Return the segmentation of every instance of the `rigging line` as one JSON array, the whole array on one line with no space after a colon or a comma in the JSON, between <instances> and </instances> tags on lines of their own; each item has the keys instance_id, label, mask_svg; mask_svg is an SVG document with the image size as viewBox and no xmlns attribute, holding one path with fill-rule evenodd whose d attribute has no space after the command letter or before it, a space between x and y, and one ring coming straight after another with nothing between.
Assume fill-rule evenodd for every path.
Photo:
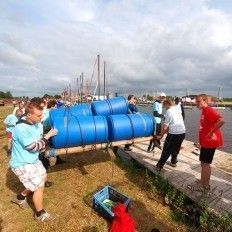
<instances>
[{"instance_id":1,"label":"rigging line","mask_svg":"<svg viewBox=\"0 0 232 232\"><path fill-rule=\"evenodd\" d=\"M90 87L92 86L92 82L95 70L95 68L97 63L97 59L96 57L93 69L93 71L90 82L89 87L88 85L87 95L89 95L90 91Z\"/></svg>"}]
</instances>

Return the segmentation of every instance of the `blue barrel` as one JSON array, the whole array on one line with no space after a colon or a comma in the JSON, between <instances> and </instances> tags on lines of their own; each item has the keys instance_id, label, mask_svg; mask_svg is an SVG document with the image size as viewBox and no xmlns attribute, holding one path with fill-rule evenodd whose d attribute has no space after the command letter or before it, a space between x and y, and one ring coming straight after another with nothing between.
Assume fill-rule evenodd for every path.
<instances>
[{"instance_id":1,"label":"blue barrel","mask_svg":"<svg viewBox=\"0 0 232 232\"><path fill-rule=\"evenodd\" d=\"M154 128L153 123L153 119L150 115L143 113L139 113L137 114L117 115L111 115L107 117L109 132L109 140L112 141L126 140L134 138L151 136L153 133Z\"/></svg>"},{"instance_id":2,"label":"blue barrel","mask_svg":"<svg viewBox=\"0 0 232 232\"><path fill-rule=\"evenodd\" d=\"M92 115L91 109L89 104L79 104L69 107L59 108L50 110L49 115L51 123L56 117L67 117L71 116L86 115Z\"/></svg>"},{"instance_id":3,"label":"blue barrel","mask_svg":"<svg viewBox=\"0 0 232 232\"><path fill-rule=\"evenodd\" d=\"M92 144L103 143L108 141L108 127L106 118L102 116L68 116L70 117L64 116L66 117L54 117L52 123L52 127L58 129L58 134L52 138L52 147L57 149L59 148L74 147L82 145L87 145Z\"/></svg>"},{"instance_id":4,"label":"blue barrel","mask_svg":"<svg viewBox=\"0 0 232 232\"><path fill-rule=\"evenodd\" d=\"M111 115L126 114L128 111L128 105L126 99L123 97L116 97L111 99L96 101L92 102L91 107L91 108L93 115L104 115L106 116Z\"/></svg>"}]
</instances>

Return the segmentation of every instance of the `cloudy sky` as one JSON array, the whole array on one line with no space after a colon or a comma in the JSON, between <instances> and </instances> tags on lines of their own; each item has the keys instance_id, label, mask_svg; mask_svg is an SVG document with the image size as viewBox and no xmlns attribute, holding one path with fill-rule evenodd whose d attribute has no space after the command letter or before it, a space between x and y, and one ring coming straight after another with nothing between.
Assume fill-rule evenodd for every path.
<instances>
[{"instance_id":1,"label":"cloudy sky","mask_svg":"<svg viewBox=\"0 0 232 232\"><path fill-rule=\"evenodd\" d=\"M97 68L93 69L98 54L100 54L101 65L100 69L103 70L102 62L106 60L106 73L108 80L108 87L110 92L127 93L152 93L163 91L170 95L185 95L186 87L189 94L205 92L210 94L217 95L219 87L221 88L220 96L232 98L232 1L228 0L93 0L49 0L0 0L0 91L11 91L14 96L41 96L46 93L51 94L60 93L65 87L70 85L72 89L76 89L76 80L83 71L85 82L90 81L93 73L91 92L93 92L97 78Z\"/></svg>"}]
</instances>

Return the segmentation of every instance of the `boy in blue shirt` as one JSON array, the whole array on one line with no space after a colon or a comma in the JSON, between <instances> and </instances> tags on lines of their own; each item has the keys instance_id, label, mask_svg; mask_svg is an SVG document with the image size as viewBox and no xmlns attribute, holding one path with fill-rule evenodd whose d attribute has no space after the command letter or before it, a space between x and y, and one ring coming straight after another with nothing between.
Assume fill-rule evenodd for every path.
<instances>
[{"instance_id":1,"label":"boy in blue shirt","mask_svg":"<svg viewBox=\"0 0 232 232\"><path fill-rule=\"evenodd\" d=\"M44 150L46 145L49 138L57 134L57 130L51 129L42 139L43 131L41 122L43 115L43 110L41 106L36 103L31 102L27 106L25 112L25 117L21 119L15 127L12 140L12 152L10 162L10 168L16 175L25 188L21 193L14 197L11 201L17 204L22 208L27 207L27 203L26 198L30 193L33 193L33 201L35 209L35 219L44 222L54 219L52 215L46 212L43 207L43 196L44 184L46 180L46 171L44 167L39 159L39 153Z\"/></svg>"},{"instance_id":2,"label":"boy in blue shirt","mask_svg":"<svg viewBox=\"0 0 232 232\"><path fill-rule=\"evenodd\" d=\"M163 117L164 119L164 115L162 114L163 108L163 104L162 104L165 98L166 98L166 94L162 92L159 96L157 100L156 99L153 105L153 108L154 124L155 129L154 134L157 136L159 136L161 132L161 122ZM155 146L158 146L156 147L161 148L160 145L160 140L158 140L155 138L151 140L147 149L147 152L150 152L154 150Z\"/></svg>"}]
</instances>

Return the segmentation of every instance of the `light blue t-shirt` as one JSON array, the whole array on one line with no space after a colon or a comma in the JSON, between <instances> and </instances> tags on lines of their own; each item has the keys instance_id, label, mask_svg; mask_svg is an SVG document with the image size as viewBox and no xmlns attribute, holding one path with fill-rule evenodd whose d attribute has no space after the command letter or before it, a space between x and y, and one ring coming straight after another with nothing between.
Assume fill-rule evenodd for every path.
<instances>
[{"instance_id":1,"label":"light blue t-shirt","mask_svg":"<svg viewBox=\"0 0 232 232\"><path fill-rule=\"evenodd\" d=\"M153 105L153 112L156 111L160 114L162 114L162 103L158 102L159 101L155 101L155 103ZM154 122L158 124L161 123L161 118L159 117L154 117Z\"/></svg>"},{"instance_id":2,"label":"light blue t-shirt","mask_svg":"<svg viewBox=\"0 0 232 232\"><path fill-rule=\"evenodd\" d=\"M12 150L10 162L10 167L15 168L28 164L33 164L38 162L39 160L39 152L30 152L25 149L26 147L27 146L37 141L42 138L43 132L43 128L41 123L31 125L24 123L20 123L15 126L12 142Z\"/></svg>"},{"instance_id":3,"label":"light blue t-shirt","mask_svg":"<svg viewBox=\"0 0 232 232\"><path fill-rule=\"evenodd\" d=\"M11 114L9 115L5 118L4 123L7 127L6 126L6 131L9 132L13 133L14 127L15 127L17 122L18 122L18 119L15 114Z\"/></svg>"}]
</instances>

